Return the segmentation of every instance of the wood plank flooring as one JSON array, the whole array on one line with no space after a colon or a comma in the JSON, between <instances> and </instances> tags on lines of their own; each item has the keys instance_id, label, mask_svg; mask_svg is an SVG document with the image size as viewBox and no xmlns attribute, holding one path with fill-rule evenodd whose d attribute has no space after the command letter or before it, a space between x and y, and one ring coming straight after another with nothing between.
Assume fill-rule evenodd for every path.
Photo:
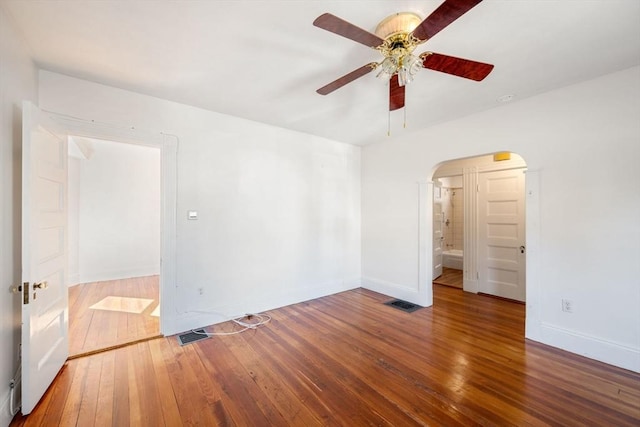
<instances>
[{"instance_id":1,"label":"wood plank flooring","mask_svg":"<svg viewBox=\"0 0 640 427\"><path fill-rule=\"evenodd\" d=\"M199 425L208 426L349 426L372 425L395 426L431 425L446 426L466 425L505 426L543 425L640 426L640 375L523 339L525 305L462 292L450 287L434 286L434 305L409 314L382 304L391 298L366 290L358 289L271 311L272 321L264 327L237 335L215 337L180 347L174 337L161 338L69 361L31 415L14 419L13 426L163 426ZM214 328L229 330L235 325L222 323Z\"/></svg>"},{"instance_id":2,"label":"wood plank flooring","mask_svg":"<svg viewBox=\"0 0 640 427\"><path fill-rule=\"evenodd\" d=\"M443 271L441 275L434 280L433 279L433 283L436 284L454 287L459 289L463 289L463 271L451 268L443 267Z\"/></svg>"},{"instance_id":3,"label":"wood plank flooring","mask_svg":"<svg viewBox=\"0 0 640 427\"><path fill-rule=\"evenodd\" d=\"M159 276L150 276L81 284L69 288L69 355L74 356L120 345L143 339L159 336L159 316L153 311L158 307L159 297Z\"/></svg>"}]
</instances>

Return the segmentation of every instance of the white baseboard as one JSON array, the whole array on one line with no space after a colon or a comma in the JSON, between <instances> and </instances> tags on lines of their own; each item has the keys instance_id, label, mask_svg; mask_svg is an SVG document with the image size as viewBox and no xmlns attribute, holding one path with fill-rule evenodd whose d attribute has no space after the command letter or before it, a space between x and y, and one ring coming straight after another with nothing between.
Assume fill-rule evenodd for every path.
<instances>
[{"instance_id":1,"label":"white baseboard","mask_svg":"<svg viewBox=\"0 0 640 427\"><path fill-rule=\"evenodd\" d=\"M463 290L466 292L474 293L478 293L478 280L472 279L463 279Z\"/></svg>"},{"instance_id":2,"label":"white baseboard","mask_svg":"<svg viewBox=\"0 0 640 427\"><path fill-rule=\"evenodd\" d=\"M542 322L537 329L535 335L527 338L574 353L609 364L636 372L640 372L640 349L601 339L597 337L566 329L550 324Z\"/></svg>"},{"instance_id":3,"label":"white baseboard","mask_svg":"<svg viewBox=\"0 0 640 427\"><path fill-rule=\"evenodd\" d=\"M361 281L361 285L363 288L399 299L423 306L428 306L433 305L427 303L424 296L420 293L418 289L414 289L394 283L368 277L363 277Z\"/></svg>"},{"instance_id":4,"label":"white baseboard","mask_svg":"<svg viewBox=\"0 0 640 427\"><path fill-rule=\"evenodd\" d=\"M115 280L137 277L142 277L156 275L160 274L160 265L155 265L153 266L145 266L119 270L114 270L98 272L85 273L81 273L78 278L76 283L89 283L102 281Z\"/></svg>"},{"instance_id":5,"label":"white baseboard","mask_svg":"<svg viewBox=\"0 0 640 427\"><path fill-rule=\"evenodd\" d=\"M162 332L165 336L169 336L196 328L223 322L250 313L260 313L294 304L353 289L360 286L360 277L354 277L322 284L317 286L287 289L277 294L261 295L256 295L232 305L224 305L205 307L167 308L168 313L162 313ZM179 304L178 300L173 302Z\"/></svg>"},{"instance_id":6,"label":"white baseboard","mask_svg":"<svg viewBox=\"0 0 640 427\"><path fill-rule=\"evenodd\" d=\"M81 283L80 281L80 277L78 273L73 273L75 274L70 274L68 277L68 286L70 287Z\"/></svg>"}]
</instances>

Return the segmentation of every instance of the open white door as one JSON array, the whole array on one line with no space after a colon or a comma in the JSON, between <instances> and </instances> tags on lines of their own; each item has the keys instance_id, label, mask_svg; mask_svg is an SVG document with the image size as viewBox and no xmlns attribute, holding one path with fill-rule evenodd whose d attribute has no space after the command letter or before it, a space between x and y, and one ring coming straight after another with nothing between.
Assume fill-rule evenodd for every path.
<instances>
[{"instance_id":1,"label":"open white door","mask_svg":"<svg viewBox=\"0 0 640 427\"><path fill-rule=\"evenodd\" d=\"M478 200L478 208L479 246L478 261L479 279L478 288L480 292L520 301L525 301L525 210L524 169L479 173Z\"/></svg>"},{"instance_id":2,"label":"open white door","mask_svg":"<svg viewBox=\"0 0 640 427\"><path fill-rule=\"evenodd\" d=\"M440 183L434 183L433 219L433 274L432 281L443 274L443 244L444 240L443 227L443 220L442 197L441 193L442 189Z\"/></svg>"},{"instance_id":3,"label":"open white door","mask_svg":"<svg viewBox=\"0 0 640 427\"><path fill-rule=\"evenodd\" d=\"M66 285L67 243L67 139L65 134L55 133L55 124L30 102L23 102L22 196L22 350L22 413L27 414L32 411L66 361L68 354L68 290Z\"/></svg>"}]
</instances>

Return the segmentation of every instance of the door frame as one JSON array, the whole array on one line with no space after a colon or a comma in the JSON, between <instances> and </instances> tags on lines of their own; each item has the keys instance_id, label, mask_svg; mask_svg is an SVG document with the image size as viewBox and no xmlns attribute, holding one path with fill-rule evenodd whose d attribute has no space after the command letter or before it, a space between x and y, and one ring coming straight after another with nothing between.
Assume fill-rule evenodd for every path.
<instances>
[{"instance_id":1,"label":"door frame","mask_svg":"<svg viewBox=\"0 0 640 427\"><path fill-rule=\"evenodd\" d=\"M432 266L433 266L432 275L432 280L434 280L442 274L443 270L443 244L444 240L443 221L442 194L442 185L434 180L433 191L433 200L432 210L436 205L440 205L440 219L438 227L439 227L440 235L438 239L439 243L439 254L437 249L433 249ZM433 237L432 241L434 246L431 247L434 248L436 244L436 223L435 212L433 218Z\"/></svg>"},{"instance_id":2,"label":"door frame","mask_svg":"<svg viewBox=\"0 0 640 427\"><path fill-rule=\"evenodd\" d=\"M523 158L523 162L519 167L525 167L525 222L526 250L525 257L526 273L525 277L526 285L525 337L538 341L542 341L541 306L542 301L539 275L540 267L540 170L534 168ZM433 304L432 266L433 248L432 238L433 194L434 179L439 169L449 161L462 159L445 159L436 163L428 173L429 179L425 179L418 182L420 187L419 196L419 287L425 290L425 298L429 307ZM477 182L477 173L486 167L482 167L468 172L469 183ZM455 168L450 175L463 175L460 168ZM495 153L480 153L465 158L479 157Z\"/></svg>"},{"instance_id":3,"label":"door frame","mask_svg":"<svg viewBox=\"0 0 640 427\"><path fill-rule=\"evenodd\" d=\"M160 149L161 155L161 209L160 228L161 238L159 290L160 322L160 333L164 335L173 319L167 319L169 302L173 296L170 292L176 287L176 271L177 253L176 249L177 221L177 158L179 138L175 135L159 132L155 132L128 127L95 122L42 110L47 114L70 135L138 145L144 145Z\"/></svg>"}]
</instances>

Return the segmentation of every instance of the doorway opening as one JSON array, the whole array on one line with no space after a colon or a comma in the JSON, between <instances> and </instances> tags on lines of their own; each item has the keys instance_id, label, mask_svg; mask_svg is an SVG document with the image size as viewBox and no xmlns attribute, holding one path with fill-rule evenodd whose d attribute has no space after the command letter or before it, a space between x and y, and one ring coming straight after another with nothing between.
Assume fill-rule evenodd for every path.
<instances>
[{"instance_id":1,"label":"doorway opening","mask_svg":"<svg viewBox=\"0 0 640 427\"><path fill-rule=\"evenodd\" d=\"M160 313L159 298L161 238L161 150L157 147L77 136L69 136L68 204L69 278L69 357L76 357L160 336Z\"/></svg>"},{"instance_id":2,"label":"doorway opening","mask_svg":"<svg viewBox=\"0 0 640 427\"><path fill-rule=\"evenodd\" d=\"M526 164L520 155L512 153L498 153L489 155L448 161L440 164L433 174L433 284L459 288L467 292L488 295L524 303L526 296L525 176Z\"/></svg>"}]
</instances>

